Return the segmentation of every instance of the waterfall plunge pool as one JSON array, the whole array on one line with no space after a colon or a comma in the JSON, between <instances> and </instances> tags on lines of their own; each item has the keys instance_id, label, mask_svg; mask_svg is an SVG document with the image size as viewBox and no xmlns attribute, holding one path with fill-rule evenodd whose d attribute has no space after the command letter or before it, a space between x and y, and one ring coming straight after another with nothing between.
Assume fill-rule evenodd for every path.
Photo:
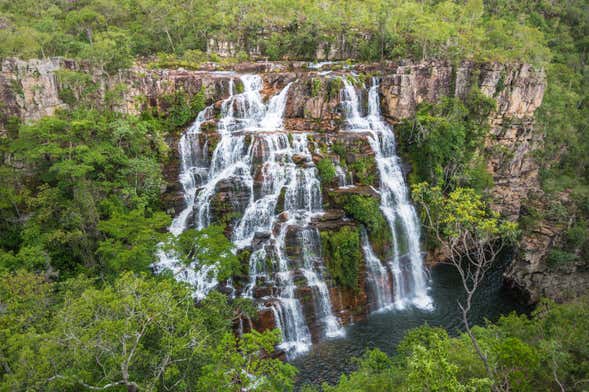
<instances>
[{"instance_id":1,"label":"waterfall plunge pool","mask_svg":"<svg viewBox=\"0 0 589 392\"><path fill-rule=\"evenodd\" d=\"M368 349L377 348L390 355L395 353L395 349L408 330L426 324L445 328L451 335L455 335L462 330L460 311L456 301L461 298L463 291L460 279L453 266L440 264L431 269L431 286L430 293L435 306L434 310L428 311L412 308L370 314L368 319L346 326L346 338L326 340L314 345L309 353L299 356L290 362L300 370L297 379L297 389L305 384L319 384L323 382L336 383L342 373L349 373L355 369L352 359L360 356ZM511 261L512 254L505 253L497 263L497 267L489 271L485 282L476 295L470 318L473 324L483 325L486 319L494 322L501 316L511 312L526 313L530 311L529 307L518 303L512 292L503 287L502 273L505 265Z\"/></svg>"}]
</instances>

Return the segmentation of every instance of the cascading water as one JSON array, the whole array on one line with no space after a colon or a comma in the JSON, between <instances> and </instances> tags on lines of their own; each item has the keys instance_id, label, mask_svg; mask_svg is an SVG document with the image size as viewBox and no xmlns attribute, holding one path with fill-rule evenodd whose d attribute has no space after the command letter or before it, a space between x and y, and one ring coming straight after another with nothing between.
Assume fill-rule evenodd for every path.
<instances>
[{"instance_id":1,"label":"cascading water","mask_svg":"<svg viewBox=\"0 0 589 392\"><path fill-rule=\"evenodd\" d=\"M292 155L297 154L304 157L307 161L311 162L311 155L308 148L306 134L292 134L292 148L288 157L290 161L288 165L290 175L286 187L284 202L284 208L287 220L280 224L280 231L274 242L278 265L277 280L279 289L278 300L278 306L274 306L275 317L283 329L284 342L282 346L285 350L293 355L307 351L310 346L310 335L308 329L301 318L302 314L299 301L295 297L295 286L293 277L296 271L292 269L290 260L286 254L286 237L290 229L299 230L297 239L303 250L303 264L299 269L307 281L307 286L312 287L316 315L322 320L324 327L324 336L329 337L343 336L343 331L339 321L333 314L328 290L320 272L316 269L315 264L321 264L321 258L315 257L320 246L316 229L309 228L312 217L322 213L321 191L316 169L312 166L300 168L295 166L292 162Z\"/></svg>"},{"instance_id":2,"label":"cascading water","mask_svg":"<svg viewBox=\"0 0 589 392\"><path fill-rule=\"evenodd\" d=\"M185 207L180 214L175 217L169 229L174 235L180 234L186 227L187 221L192 209L197 188L206 180L208 171L208 158L206 153L207 145L200 146L201 124L212 117L213 107L209 106L199 113L196 120L186 132L181 137L179 144L179 148L181 163L181 169L179 178L183 188Z\"/></svg>"},{"instance_id":3,"label":"cascading water","mask_svg":"<svg viewBox=\"0 0 589 392\"><path fill-rule=\"evenodd\" d=\"M369 282L377 286L371 290L375 292L378 309L392 307L402 308L411 303L419 308L430 309L433 305L428 293L427 279L420 248L420 233L418 219L410 200L398 157L395 151L395 139L392 130L382 119L380 110L377 79L373 78L368 94L368 112L364 117L361 113L361 103L355 88L346 78L342 78L344 85L342 92L342 104L346 118L346 130L357 132L366 132L370 135L369 142L374 153L380 177L380 183L381 209L390 227L393 241L393 258L386 263L393 277L393 297L384 294L384 290L390 290L390 281L382 275L382 269L375 264L378 259L371 250L366 240L363 247L368 264ZM400 249L406 249L406 254L401 254Z\"/></svg>"},{"instance_id":4,"label":"cascading water","mask_svg":"<svg viewBox=\"0 0 589 392\"><path fill-rule=\"evenodd\" d=\"M379 258L375 255L365 230L362 230L361 236L362 242L362 247L366 262L368 285L371 291L371 294L375 300L377 310L383 310L391 307L393 300L390 280L388 271L382 264Z\"/></svg>"},{"instance_id":5,"label":"cascading water","mask_svg":"<svg viewBox=\"0 0 589 392\"><path fill-rule=\"evenodd\" d=\"M317 230L310 227L311 219L322 212L320 183L307 144L307 134L286 134L282 129L282 119L290 84L264 104L261 94L262 82L260 76L244 75L240 77L244 92L235 95L234 81L230 82L230 96L222 103L217 128L220 138L209 162L198 143L201 124L212 117L213 109L208 108L201 112L193 125L181 138L179 147L182 165L180 179L183 186L186 208L175 218L170 230L175 236L191 226L201 230L211 224L211 203L221 183L239 184L240 188L248 192L247 203L239 220L234 226L231 239L238 249L250 248L249 281L242 293L247 297L254 298L259 284L270 286L270 292L260 298L261 307L269 307L283 335L283 347L290 357L308 350L311 344L311 335L297 293L295 277L303 275L312 292L316 316L321 321L324 337L342 336L343 332L339 321L333 313L328 288L323 278L319 236ZM196 298L202 298L217 285L215 266L199 266L197 260L188 267L182 266L176 258L163 252L153 270L171 269L178 278L194 285ZM294 260L286 252L286 238L291 230L297 231L296 239L304 251L301 260ZM293 162L294 154L304 157L307 163L301 168ZM282 193L284 202L284 209L280 217L276 211Z\"/></svg>"}]
</instances>

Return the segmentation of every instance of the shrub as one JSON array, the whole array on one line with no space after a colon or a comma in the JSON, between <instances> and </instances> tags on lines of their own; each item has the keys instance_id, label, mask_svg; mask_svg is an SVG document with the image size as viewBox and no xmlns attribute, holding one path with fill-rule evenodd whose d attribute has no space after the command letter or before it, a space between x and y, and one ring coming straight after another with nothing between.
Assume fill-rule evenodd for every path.
<instances>
[{"instance_id":1,"label":"shrub","mask_svg":"<svg viewBox=\"0 0 589 392\"><path fill-rule=\"evenodd\" d=\"M312 97L316 97L318 96L320 91L321 91L322 83L321 79L316 78L312 78L314 79L311 79L311 95Z\"/></svg>"},{"instance_id":2,"label":"shrub","mask_svg":"<svg viewBox=\"0 0 589 392\"><path fill-rule=\"evenodd\" d=\"M553 249L548 253L547 260L547 264L553 268L564 265L574 262L578 259L577 255L563 250L557 249Z\"/></svg>"},{"instance_id":3,"label":"shrub","mask_svg":"<svg viewBox=\"0 0 589 392\"><path fill-rule=\"evenodd\" d=\"M368 157L363 157L348 165L348 167L353 171L354 177L360 184L365 185L375 185L377 171L375 162L374 158Z\"/></svg>"},{"instance_id":4,"label":"shrub","mask_svg":"<svg viewBox=\"0 0 589 392\"><path fill-rule=\"evenodd\" d=\"M379 202L375 198L367 196L355 195L348 197L343 207L345 212L357 221L365 225L367 229L369 239L376 253L381 257L386 258L390 256L392 243L391 232L387 222L380 208Z\"/></svg>"},{"instance_id":5,"label":"shrub","mask_svg":"<svg viewBox=\"0 0 589 392\"><path fill-rule=\"evenodd\" d=\"M331 184L333 180L336 176L336 172L335 167L331 159L327 158L323 158L316 165L319 172L320 179L323 185Z\"/></svg>"},{"instance_id":6,"label":"shrub","mask_svg":"<svg viewBox=\"0 0 589 392\"><path fill-rule=\"evenodd\" d=\"M329 272L338 285L347 288L355 290L359 289L358 282L359 272L362 255L360 249L360 238L358 229L354 229L346 226L337 231L321 232L322 247Z\"/></svg>"},{"instance_id":7,"label":"shrub","mask_svg":"<svg viewBox=\"0 0 589 392\"><path fill-rule=\"evenodd\" d=\"M569 228L566 233L566 238L567 248L570 250L574 250L582 247L587 240L587 227L585 222L580 222Z\"/></svg>"},{"instance_id":8,"label":"shrub","mask_svg":"<svg viewBox=\"0 0 589 392\"><path fill-rule=\"evenodd\" d=\"M340 158L340 159L345 160L346 150L346 148L344 144L343 143L335 142L332 146L331 148L333 152L337 154Z\"/></svg>"}]
</instances>

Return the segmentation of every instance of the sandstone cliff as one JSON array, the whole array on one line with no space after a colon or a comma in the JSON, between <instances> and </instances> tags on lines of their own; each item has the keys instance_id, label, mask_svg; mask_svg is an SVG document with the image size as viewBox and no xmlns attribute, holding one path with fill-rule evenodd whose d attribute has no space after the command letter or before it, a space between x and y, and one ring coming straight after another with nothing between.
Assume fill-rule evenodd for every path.
<instances>
[{"instance_id":1,"label":"sandstone cliff","mask_svg":"<svg viewBox=\"0 0 589 392\"><path fill-rule=\"evenodd\" d=\"M413 116L419 102L434 102L445 96L463 97L475 83L485 95L497 99L497 109L490 118L491 130L485 146L489 155L488 168L494 179L494 208L513 221L519 218L530 194L541 192L538 185L538 166L531 153L542 146L542 136L534 131L534 113L541 103L546 82L543 72L526 65L477 64L466 62L457 67L444 62L406 62L355 66L360 79L373 75L381 76L380 90L383 113L392 124ZM92 100L103 101L106 91L122 84L121 98L114 103L113 110L136 114L147 107L165 107L165 96L181 91L191 95L203 91L207 101L214 102L227 96L229 80L235 74L227 72L146 69L135 67L110 77L93 73L76 63L61 59L27 61L5 60L0 71L0 135L13 117L28 122L67 106L63 98L64 82L59 76L59 70L87 71L98 88ZM353 163L368 157L369 149L362 135L344 136L336 132L342 120L339 91L341 87L334 75L349 75L350 71L335 67L331 72L307 69L303 63L247 63L235 67L235 72L260 72L264 80L264 93L269 94L291 82L285 115L285 126L290 131L311 133L318 152L313 159L317 161L330 154L334 160L343 159ZM558 230L540 230L524 234L519 258L507 275L511 282L537 299L539 294L558 297L559 287L570 284L569 272L550 272L550 278L537 278L538 273L544 271L543 259L548 248L558 235ZM316 223L320 229L329 230L348 223L341 209L341 192L327 187L325 196L327 216ZM352 318L365 311L359 298L343 300L347 293L338 292L333 303L340 303L341 312ZM335 156L325 148L342 143L347 152L345 157ZM169 174L171 185L167 191L174 193L176 173L173 168ZM358 192L370 192L370 178ZM223 200L219 200L218 207L222 214ZM225 197L235 197L227 190Z\"/></svg>"}]
</instances>

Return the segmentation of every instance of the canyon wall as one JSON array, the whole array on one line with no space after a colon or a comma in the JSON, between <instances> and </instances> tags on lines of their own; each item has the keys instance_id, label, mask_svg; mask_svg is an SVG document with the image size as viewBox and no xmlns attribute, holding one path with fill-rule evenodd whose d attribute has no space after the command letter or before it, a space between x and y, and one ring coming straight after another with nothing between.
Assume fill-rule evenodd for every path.
<instances>
[{"instance_id":1,"label":"canyon wall","mask_svg":"<svg viewBox=\"0 0 589 392\"><path fill-rule=\"evenodd\" d=\"M515 221L524 213L530 195L542 194L538 182L538 165L534 160L533 151L542 147L542 135L534 131L534 113L541 103L546 83L544 73L527 65L478 64L466 62L456 67L444 62L415 62L356 65L353 70L367 84L371 75L380 76L380 96L383 115L392 124L413 116L419 103L436 101L445 96L464 97L473 85L477 85L483 93L497 101L497 108L489 118L491 129L485 148L490 158L487 166L494 179L494 186L491 192L494 210ZM104 102L106 92L121 84L120 98L112 103L112 109L127 113L138 113L148 107L166 107L166 97L179 91L192 95L202 91L208 103L218 102L229 95L229 80L236 75L229 72L148 69L138 66L111 76L95 74L82 65L62 59L26 61L5 60L0 71L0 135L8 131L14 119L29 122L68 106L63 97L66 87L72 92L59 74L63 70L87 72L99 88L94 93L96 102ZM266 63L243 63L235 67L234 72L260 73L264 83L263 96L272 95L291 82L283 122L287 131L307 133L316 150L312 157L315 163L327 157L334 161L345 160L357 185L353 190L337 187L335 183L323 186L325 215L313 223L322 232L357 224L347 216L342 205L350 194L377 198L372 189L379 178L370 175L371 150L365 136L338 133L342 123L340 84L334 76L347 76L352 72L339 65L333 66L331 71L309 69L305 63ZM521 289L534 301L543 294L560 300L562 289L574 283L577 288L585 285L573 271L548 271L544 261L546 253L562 229L542 227L531 232L524 232L517 259L505 276L512 285ZM332 302L344 320L361 317L369 306L366 296L349 291L333 289ZM168 172L170 201L178 200L177 169L171 168ZM216 206L218 215L225 213L224 201L240 198L228 186ZM386 241L375 247L376 253L385 254ZM333 146L342 146L344 151L338 154L333 151ZM428 259L433 263L442 256L431 254Z\"/></svg>"}]
</instances>

